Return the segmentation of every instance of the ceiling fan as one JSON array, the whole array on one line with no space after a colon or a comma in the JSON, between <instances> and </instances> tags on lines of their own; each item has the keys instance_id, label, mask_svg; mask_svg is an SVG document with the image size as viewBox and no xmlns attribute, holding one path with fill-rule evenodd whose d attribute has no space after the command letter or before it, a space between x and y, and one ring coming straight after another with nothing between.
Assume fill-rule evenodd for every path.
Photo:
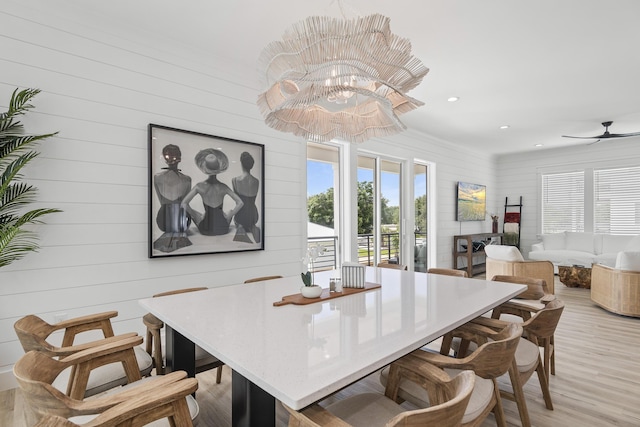
<instances>
[{"instance_id":1,"label":"ceiling fan","mask_svg":"<svg viewBox=\"0 0 640 427\"><path fill-rule=\"evenodd\" d=\"M629 137L636 136L640 136L640 132L620 134L609 133L608 127L612 125L613 121L602 122L602 124L605 128L605 132L600 135L588 137L573 136L561 135L566 138L587 139L598 139L592 143L596 143L603 139L611 139Z\"/></svg>"}]
</instances>

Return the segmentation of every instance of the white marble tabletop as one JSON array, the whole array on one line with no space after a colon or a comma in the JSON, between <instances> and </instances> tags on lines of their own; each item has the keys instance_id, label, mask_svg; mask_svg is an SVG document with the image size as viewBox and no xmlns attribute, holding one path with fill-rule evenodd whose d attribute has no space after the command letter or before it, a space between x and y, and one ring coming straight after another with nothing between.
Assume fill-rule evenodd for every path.
<instances>
[{"instance_id":1,"label":"white marble tabletop","mask_svg":"<svg viewBox=\"0 0 640 427\"><path fill-rule=\"evenodd\" d=\"M382 288L308 305L286 305L274 308L273 303L286 295L297 293L302 284L299 276L260 282L212 288L205 291L141 300L140 305L271 395L295 409L300 409L367 375L516 295L526 288L522 285L369 267L366 271L366 282L381 283ZM315 282L328 288L329 277L337 276L336 271L316 273Z\"/></svg>"}]
</instances>

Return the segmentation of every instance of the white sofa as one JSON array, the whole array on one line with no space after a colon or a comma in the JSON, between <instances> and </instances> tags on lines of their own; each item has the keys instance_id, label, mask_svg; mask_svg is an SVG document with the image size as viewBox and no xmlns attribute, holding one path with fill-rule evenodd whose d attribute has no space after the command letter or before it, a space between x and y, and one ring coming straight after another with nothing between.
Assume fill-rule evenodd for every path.
<instances>
[{"instance_id":1,"label":"white sofa","mask_svg":"<svg viewBox=\"0 0 640 427\"><path fill-rule=\"evenodd\" d=\"M589 267L594 263L605 265L611 267L615 266L618 253L624 251L640 251L640 235L624 235L604 234L585 232L560 232L562 233L543 234L540 242L533 244L527 258L533 260L548 260L554 264L554 272L558 272L558 265L567 264L583 265Z\"/></svg>"}]
</instances>

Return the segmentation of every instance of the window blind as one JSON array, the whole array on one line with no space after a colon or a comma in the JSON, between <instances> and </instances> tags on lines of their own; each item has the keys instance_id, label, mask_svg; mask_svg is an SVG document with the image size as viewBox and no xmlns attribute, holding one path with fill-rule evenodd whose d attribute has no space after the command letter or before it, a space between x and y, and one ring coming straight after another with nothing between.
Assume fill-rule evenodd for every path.
<instances>
[{"instance_id":1,"label":"window blind","mask_svg":"<svg viewBox=\"0 0 640 427\"><path fill-rule=\"evenodd\" d=\"M542 174L542 233L555 233L565 231L584 231L584 171L548 174Z\"/></svg>"},{"instance_id":2,"label":"window blind","mask_svg":"<svg viewBox=\"0 0 640 427\"><path fill-rule=\"evenodd\" d=\"M640 234L640 167L627 167L622 168L594 170L595 232L599 233L620 234Z\"/></svg>"}]
</instances>

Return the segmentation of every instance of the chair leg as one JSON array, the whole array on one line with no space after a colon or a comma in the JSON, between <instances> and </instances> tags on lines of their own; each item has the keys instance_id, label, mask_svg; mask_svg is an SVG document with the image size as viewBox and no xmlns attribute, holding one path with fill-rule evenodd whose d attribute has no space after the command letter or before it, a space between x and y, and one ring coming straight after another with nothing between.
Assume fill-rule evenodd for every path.
<instances>
[{"instance_id":1,"label":"chair leg","mask_svg":"<svg viewBox=\"0 0 640 427\"><path fill-rule=\"evenodd\" d=\"M153 336L151 332L151 330L147 329L146 335L145 350L149 355L149 356L153 356L152 354L152 350Z\"/></svg>"},{"instance_id":2,"label":"chair leg","mask_svg":"<svg viewBox=\"0 0 640 427\"><path fill-rule=\"evenodd\" d=\"M549 338L550 348L551 348L550 353L550 373L555 376L555 346L554 335L553 335Z\"/></svg>"},{"instance_id":3,"label":"chair leg","mask_svg":"<svg viewBox=\"0 0 640 427\"><path fill-rule=\"evenodd\" d=\"M223 366L219 366L217 369L216 376L216 384L220 384L221 382L222 372Z\"/></svg>"},{"instance_id":4,"label":"chair leg","mask_svg":"<svg viewBox=\"0 0 640 427\"><path fill-rule=\"evenodd\" d=\"M544 374L548 384L550 378L551 362L552 357L551 354L551 347L550 338L546 338L544 341L543 354L543 360Z\"/></svg>"},{"instance_id":5,"label":"chair leg","mask_svg":"<svg viewBox=\"0 0 640 427\"><path fill-rule=\"evenodd\" d=\"M553 406L552 402L548 383L545 371L541 364L540 357L539 362L536 370L539 380L545 403L546 408L553 411Z\"/></svg>"},{"instance_id":6,"label":"chair leg","mask_svg":"<svg viewBox=\"0 0 640 427\"><path fill-rule=\"evenodd\" d=\"M153 337L154 341L153 343L154 349L154 353L153 357L156 370L156 375L162 375L165 373L163 357L162 352L162 345L160 337L160 330L153 330Z\"/></svg>"},{"instance_id":7,"label":"chair leg","mask_svg":"<svg viewBox=\"0 0 640 427\"><path fill-rule=\"evenodd\" d=\"M493 410L494 415L496 420L497 427L507 427L501 396L497 381L494 377L493 379L494 393L494 397L496 400Z\"/></svg>"},{"instance_id":8,"label":"chair leg","mask_svg":"<svg viewBox=\"0 0 640 427\"><path fill-rule=\"evenodd\" d=\"M515 360L513 360L511 366L509 369L509 375L511 382L515 400L517 405L521 420L522 427L531 427L531 424L529 416L522 384ZM540 361L540 357L538 357L538 368L542 367L541 366Z\"/></svg>"}]
</instances>

